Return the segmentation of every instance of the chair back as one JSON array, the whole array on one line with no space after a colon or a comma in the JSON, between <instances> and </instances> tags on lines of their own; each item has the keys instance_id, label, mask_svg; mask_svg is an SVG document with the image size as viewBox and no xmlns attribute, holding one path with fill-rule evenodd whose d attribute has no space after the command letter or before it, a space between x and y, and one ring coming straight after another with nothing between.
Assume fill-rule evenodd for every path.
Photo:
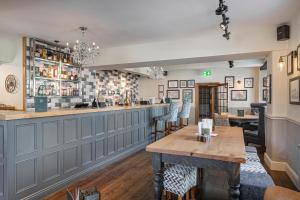
<instances>
[{"instance_id":1,"label":"chair back","mask_svg":"<svg viewBox=\"0 0 300 200\"><path fill-rule=\"evenodd\" d=\"M217 126L230 126L228 115L219 115L218 113L214 113L214 125Z\"/></svg>"},{"instance_id":2,"label":"chair back","mask_svg":"<svg viewBox=\"0 0 300 200\"><path fill-rule=\"evenodd\" d=\"M169 111L168 115L169 113L170 117L168 120L169 122L173 122L177 121L179 107L179 103L177 102L172 102L170 105Z\"/></svg>"},{"instance_id":3,"label":"chair back","mask_svg":"<svg viewBox=\"0 0 300 200\"><path fill-rule=\"evenodd\" d=\"M181 111L179 114L179 118L189 118L190 115L191 105L190 101L186 100L183 102L183 103Z\"/></svg>"},{"instance_id":4,"label":"chair back","mask_svg":"<svg viewBox=\"0 0 300 200\"><path fill-rule=\"evenodd\" d=\"M264 141L265 135L265 123L264 119L265 115L265 108L266 104L264 103L253 103L252 102L251 107L252 112L257 113L259 117L258 124L258 137L264 138L263 139Z\"/></svg>"}]
</instances>

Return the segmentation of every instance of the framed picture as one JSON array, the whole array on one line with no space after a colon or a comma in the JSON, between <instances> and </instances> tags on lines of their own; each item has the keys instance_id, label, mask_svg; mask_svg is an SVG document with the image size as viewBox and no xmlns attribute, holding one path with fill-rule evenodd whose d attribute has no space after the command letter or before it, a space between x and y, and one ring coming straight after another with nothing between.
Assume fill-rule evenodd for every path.
<instances>
[{"instance_id":1,"label":"framed picture","mask_svg":"<svg viewBox=\"0 0 300 200\"><path fill-rule=\"evenodd\" d=\"M267 77L263 77L263 87L268 87L267 82L268 77L266 76Z\"/></svg>"},{"instance_id":2,"label":"framed picture","mask_svg":"<svg viewBox=\"0 0 300 200\"><path fill-rule=\"evenodd\" d=\"M247 101L247 90L231 90L231 101Z\"/></svg>"},{"instance_id":3,"label":"framed picture","mask_svg":"<svg viewBox=\"0 0 300 200\"><path fill-rule=\"evenodd\" d=\"M267 89L263 89L262 93L263 91L262 97L263 101L267 101L268 97L268 90Z\"/></svg>"},{"instance_id":4,"label":"framed picture","mask_svg":"<svg viewBox=\"0 0 300 200\"><path fill-rule=\"evenodd\" d=\"M164 85L158 85L158 92L164 92Z\"/></svg>"},{"instance_id":5,"label":"framed picture","mask_svg":"<svg viewBox=\"0 0 300 200\"><path fill-rule=\"evenodd\" d=\"M300 105L300 76L294 78L289 80L289 98L290 104L296 104Z\"/></svg>"},{"instance_id":6,"label":"framed picture","mask_svg":"<svg viewBox=\"0 0 300 200\"><path fill-rule=\"evenodd\" d=\"M293 56L294 58L293 53L294 52L290 52L287 56L287 75L289 75L293 74L294 67Z\"/></svg>"},{"instance_id":7,"label":"framed picture","mask_svg":"<svg viewBox=\"0 0 300 200\"><path fill-rule=\"evenodd\" d=\"M167 90L167 97L173 99L180 99L180 90Z\"/></svg>"},{"instance_id":8,"label":"framed picture","mask_svg":"<svg viewBox=\"0 0 300 200\"><path fill-rule=\"evenodd\" d=\"M188 80L187 83L187 87L190 88L194 88L195 86L195 80Z\"/></svg>"},{"instance_id":9,"label":"framed picture","mask_svg":"<svg viewBox=\"0 0 300 200\"><path fill-rule=\"evenodd\" d=\"M267 94L267 103L271 104L272 100L272 76L270 73L267 77L267 91L268 89Z\"/></svg>"},{"instance_id":10,"label":"framed picture","mask_svg":"<svg viewBox=\"0 0 300 200\"><path fill-rule=\"evenodd\" d=\"M185 80L180 80L180 88L187 88L187 81Z\"/></svg>"},{"instance_id":11,"label":"framed picture","mask_svg":"<svg viewBox=\"0 0 300 200\"><path fill-rule=\"evenodd\" d=\"M244 78L244 88L253 88L254 82L254 78Z\"/></svg>"},{"instance_id":12,"label":"framed picture","mask_svg":"<svg viewBox=\"0 0 300 200\"><path fill-rule=\"evenodd\" d=\"M159 92L158 95L158 99L163 99L164 95L164 92Z\"/></svg>"},{"instance_id":13,"label":"framed picture","mask_svg":"<svg viewBox=\"0 0 300 200\"><path fill-rule=\"evenodd\" d=\"M300 44L297 48L297 70L300 71Z\"/></svg>"},{"instance_id":14,"label":"framed picture","mask_svg":"<svg viewBox=\"0 0 300 200\"><path fill-rule=\"evenodd\" d=\"M168 88L178 88L178 80L168 80Z\"/></svg>"},{"instance_id":15,"label":"framed picture","mask_svg":"<svg viewBox=\"0 0 300 200\"><path fill-rule=\"evenodd\" d=\"M183 89L182 92L182 99L188 98L189 99L190 99L191 104L193 101L193 89Z\"/></svg>"},{"instance_id":16,"label":"framed picture","mask_svg":"<svg viewBox=\"0 0 300 200\"><path fill-rule=\"evenodd\" d=\"M225 82L228 86L228 88L234 88L235 86L235 77L233 76L225 76Z\"/></svg>"}]
</instances>

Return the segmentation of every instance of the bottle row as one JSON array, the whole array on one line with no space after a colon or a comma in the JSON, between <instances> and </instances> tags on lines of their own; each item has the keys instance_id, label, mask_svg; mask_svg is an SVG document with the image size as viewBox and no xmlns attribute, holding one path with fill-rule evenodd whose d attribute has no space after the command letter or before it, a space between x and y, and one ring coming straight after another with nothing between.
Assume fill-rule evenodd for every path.
<instances>
[{"instance_id":1,"label":"bottle row","mask_svg":"<svg viewBox=\"0 0 300 200\"><path fill-rule=\"evenodd\" d=\"M49 65L50 66L41 65L43 66L36 66L35 69L35 77L42 78L57 79L74 81L78 81L79 79L79 72L77 69L63 68L59 71L59 67L54 65L53 66Z\"/></svg>"},{"instance_id":2,"label":"bottle row","mask_svg":"<svg viewBox=\"0 0 300 200\"><path fill-rule=\"evenodd\" d=\"M35 47L34 55L36 58L40 58L52 61L61 62L69 64L76 64L72 58L71 53L70 55L70 50L66 48L64 49L57 50L57 47L48 48L47 46L40 44L36 44Z\"/></svg>"},{"instance_id":3,"label":"bottle row","mask_svg":"<svg viewBox=\"0 0 300 200\"><path fill-rule=\"evenodd\" d=\"M60 84L57 82L44 82L42 81L37 84L38 88L37 86L36 96L65 96L63 97L72 96L78 96L80 95L79 88L78 84L62 84L61 87L61 91L60 88Z\"/></svg>"}]
</instances>

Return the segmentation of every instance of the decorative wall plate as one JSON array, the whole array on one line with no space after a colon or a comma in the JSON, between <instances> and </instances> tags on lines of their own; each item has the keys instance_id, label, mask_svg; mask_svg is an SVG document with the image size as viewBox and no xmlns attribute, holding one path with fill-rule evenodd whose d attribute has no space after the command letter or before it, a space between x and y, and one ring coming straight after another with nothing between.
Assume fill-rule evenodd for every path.
<instances>
[{"instance_id":1,"label":"decorative wall plate","mask_svg":"<svg viewBox=\"0 0 300 200\"><path fill-rule=\"evenodd\" d=\"M5 83L5 87L7 92L12 93L18 92L17 91L18 87L18 83L17 78L15 75L9 74L6 78Z\"/></svg>"}]
</instances>

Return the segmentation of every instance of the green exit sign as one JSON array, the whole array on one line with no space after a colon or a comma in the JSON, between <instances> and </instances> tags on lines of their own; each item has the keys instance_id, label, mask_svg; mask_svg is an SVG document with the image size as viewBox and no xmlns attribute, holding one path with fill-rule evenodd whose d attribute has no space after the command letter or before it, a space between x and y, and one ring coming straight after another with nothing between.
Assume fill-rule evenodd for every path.
<instances>
[{"instance_id":1,"label":"green exit sign","mask_svg":"<svg viewBox=\"0 0 300 200\"><path fill-rule=\"evenodd\" d=\"M202 76L205 77L210 77L212 75L212 71L210 70L206 70L202 72Z\"/></svg>"}]
</instances>

